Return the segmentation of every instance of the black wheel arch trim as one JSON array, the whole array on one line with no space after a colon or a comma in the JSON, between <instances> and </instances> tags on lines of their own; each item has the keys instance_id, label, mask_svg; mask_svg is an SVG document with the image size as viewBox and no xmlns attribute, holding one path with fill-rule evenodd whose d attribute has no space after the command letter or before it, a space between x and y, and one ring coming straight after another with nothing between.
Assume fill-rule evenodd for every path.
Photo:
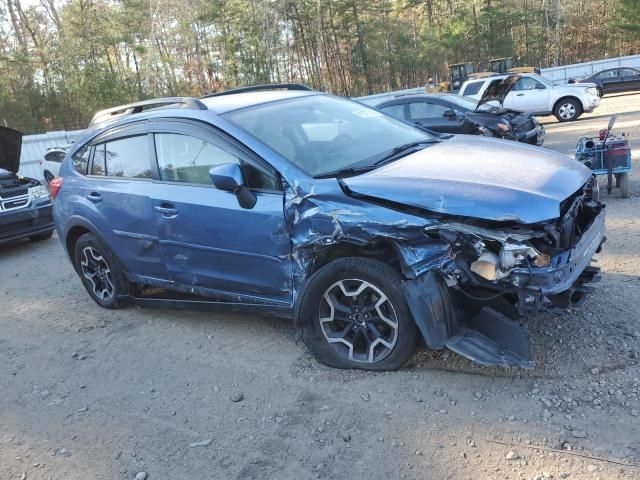
<instances>
[{"instance_id":1,"label":"black wheel arch trim","mask_svg":"<svg viewBox=\"0 0 640 480\"><path fill-rule=\"evenodd\" d=\"M61 239L63 245L68 257L71 261L77 273L77 269L75 263L74 253L71 249L71 245L69 245L70 233L75 229L80 228L87 231L84 233L91 233L102 243L108 247L108 241L107 243L94 225L83 217L77 216L72 216L65 225ZM117 263L118 268L129 278L129 273L124 266L124 264L113 250L109 248L109 253ZM81 233L78 238L82 235Z\"/></svg>"}]
</instances>

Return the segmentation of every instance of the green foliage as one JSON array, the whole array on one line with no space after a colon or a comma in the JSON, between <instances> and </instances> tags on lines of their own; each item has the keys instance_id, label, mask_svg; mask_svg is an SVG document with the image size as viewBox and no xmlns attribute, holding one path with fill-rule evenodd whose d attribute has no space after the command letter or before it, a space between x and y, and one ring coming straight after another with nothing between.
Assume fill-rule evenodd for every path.
<instances>
[{"instance_id":1,"label":"green foliage","mask_svg":"<svg viewBox=\"0 0 640 480\"><path fill-rule=\"evenodd\" d=\"M41 0L24 7L19 0L0 0L0 120L29 133L55 129L83 128L96 110L133 100L165 95L196 95L242 85L271 82L303 82L320 89L350 96L425 84L429 76L439 81L448 80L448 63L473 62L485 68L489 59L509 55L521 65L543 66L638 52L640 45L640 0L481 0Z\"/></svg>"},{"instance_id":2,"label":"green foliage","mask_svg":"<svg viewBox=\"0 0 640 480\"><path fill-rule=\"evenodd\" d=\"M627 33L636 40L640 40L640 0L619 0L619 3L617 11L612 23L614 27L619 29L621 31Z\"/></svg>"}]
</instances>

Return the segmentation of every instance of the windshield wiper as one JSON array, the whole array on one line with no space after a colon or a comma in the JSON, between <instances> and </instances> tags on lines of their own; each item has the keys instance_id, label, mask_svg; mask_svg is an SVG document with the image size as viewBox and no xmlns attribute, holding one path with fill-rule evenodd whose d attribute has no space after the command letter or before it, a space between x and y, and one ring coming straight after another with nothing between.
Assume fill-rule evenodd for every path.
<instances>
[{"instance_id":1,"label":"windshield wiper","mask_svg":"<svg viewBox=\"0 0 640 480\"><path fill-rule=\"evenodd\" d=\"M407 143L394 148L386 155L379 160L374 163L375 166L378 166L394 160L401 157L400 155L424 144L428 144L439 143L439 140L435 139L428 139L430 140L425 140Z\"/></svg>"},{"instance_id":2,"label":"windshield wiper","mask_svg":"<svg viewBox=\"0 0 640 480\"><path fill-rule=\"evenodd\" d=\"M373 170L378 167L397 158L399 158L401 154L425 144L439 143L441 141L437 139L429 139L425 140L419 141L404 144L394 148L394 149L382 158L373 163L362 164L343 168L313 176L315 178L330 178L355 175Z\"/></svg>"},{"instance_id":3,"label":"windshield wiper","mask_svg":"<svg viewBox=\"0 0 640 480\"><path fill-rule=\"evenodd\" d=\"M354 175L366 172L376 168L372 165L366 165L360 166L348 167L339 169L318 175L313 177L318 179L325 178L329 178L347 176Z\"/></svg>"}]
</instances>

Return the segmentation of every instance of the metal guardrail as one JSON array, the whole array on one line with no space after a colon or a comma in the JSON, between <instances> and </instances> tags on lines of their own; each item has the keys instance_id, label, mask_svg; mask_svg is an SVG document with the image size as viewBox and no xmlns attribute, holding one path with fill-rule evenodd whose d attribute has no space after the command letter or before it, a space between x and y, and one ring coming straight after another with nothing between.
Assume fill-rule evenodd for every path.
<instances>
[{"instance_id":1,"label":"metal guardrail","mask_svg":"<svg viewBox=\"0 0 640 480\"><path fill-rule=\"evenodd\" d=\"M630 56L618 57L555 67L542 68L539 74L556 84L567 84L569 79L576 79L585 77L606 69L620 67L629 67L640 68L640 55L634 55Z\"/></svg>"},{"instance_id":2,"label":"metal guardrail","mask_svg":"<svg viewBox=\"0 0 640 480\"><path fill-rule=\"evenodd\" d=\"M84 130L76 130L74 131L61 131L49 132L45 134L27 135L22 138L22 148L19 174L23 176L43 180L43 172L40 163L44 158L47 149L61 145L73 143Z\"/></svg>"}]
</instances>

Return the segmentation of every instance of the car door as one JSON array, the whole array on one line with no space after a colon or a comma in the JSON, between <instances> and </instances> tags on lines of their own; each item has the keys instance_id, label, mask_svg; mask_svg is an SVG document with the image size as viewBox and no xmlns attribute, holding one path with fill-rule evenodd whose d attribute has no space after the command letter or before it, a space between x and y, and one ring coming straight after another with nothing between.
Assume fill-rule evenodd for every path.
<instances>
[{"instance_id":1,"label":"car door","mask_svg":"<svg viewBox=\"0 0 640 480\"><path fill-rule=\"evenodd\" d=\"M627 91L640 90L640 70L636 70L632 68L619 68L618 70L619 84L618 91Z\"/></svg>"},{"instance_id":2,"label":"car door","mask_svg":"<svg viewBox=\"0 0 640 480\"><path fill-rule=\"evenodd\" d=\"M620 88L620 79L618 75L618 69L609 69L601 72L597 75L597 79L601 87L603 94L606 93L617 92Z\"/></svg>"},{"instance_id":3,"label":"car door","mask_svg":"<svg viewBox=\"0 0 640 480\"><path fill-rule=\"evenodd\" d=\"M158 279L167 279L167 274L156 232L155 218L152 212L150 197L157 174L152 162L150 139L147 133L145 122L106 131L83 150L77 153L76 169L86 168L86 177L80 182L82 199L81 204L84 210L80 216L88 218L131 274ZM85 166L81 158L88 158Z\"/></svg>"},{"instance_id":4,"label":"car door","mask_svg":"<svg viewBox=\"0 0 640 480\"><path fill-rule=\"evenodd\" d=\"M505 99L504 106L507 108L519 111L536 113L549 111L549 89L543 84L536 79L531 77L523 76L516 83L513 88L508 94Z\"/></svg>"},{"instance_id":5,"label":"car door","mask_svg":"<svg viewBox=\"0 0 640 480\"><path fill-rule=\"evenodd\" d=\"M464 133L464 116L457 114L454 110L447 106L424 99L412 99L407 102L408 109L407 110L408 120L419 125L427 128L430 130L443 133Z\"/></svg>"},{"instance_id":6,"label":"car door","mask_svg":"<svg viewBox=\"0 0 640 480\"><path fill-rule=\"evenodd\" d=\"M277 174L250 152L215 130L189 122L179 121L162 121L151 126L159 175L159 182L151 200L159 237L170 279L180 285L193 288L194 293L203 293L202 289L232 296L239 304L259 297L262 301L288 303L292 300L291 283L292 268L290 257L291 243L284 217L284 197ZM237 163L241 165L247 184L257 198L255 206L249 209L241 207L235 193L215 189L209 177L209 168L226 163Z\"/></svg>"}]
</instances>

